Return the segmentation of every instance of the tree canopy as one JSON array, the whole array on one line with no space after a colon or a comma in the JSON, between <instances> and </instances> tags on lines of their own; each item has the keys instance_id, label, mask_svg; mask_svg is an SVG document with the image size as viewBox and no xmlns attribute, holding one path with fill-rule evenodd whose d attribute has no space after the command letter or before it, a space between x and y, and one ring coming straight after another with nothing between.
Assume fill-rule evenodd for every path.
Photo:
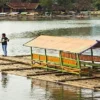
<instances>
[{"instance_id":1,"label":"tree canopy","mask_svg":"<svg viewBox=\"0 0 100 100\"><path fill-rule=\"evenodd\" d=\"M45 10L52 10L53 0L40 0L40 4L45 8L47 9Z\"/></svg>"},{"instance_id":2,"label":"tree canopy","mask_svg":"<svg viewBox=\"0 0 100 100\"><path fill-rule=\"evenodd\" d=\"M46 10L52 10L52 5L54 4L58 4L58 5L63 7L67 10L80 10L78 11L83 10L88 10L95 9L100 10L100 0L0 0L0 7L4 7L4 5L8 2L25 2L36 3L40 2L40 3L45 9Z\"/></svg>"}]
</instances>

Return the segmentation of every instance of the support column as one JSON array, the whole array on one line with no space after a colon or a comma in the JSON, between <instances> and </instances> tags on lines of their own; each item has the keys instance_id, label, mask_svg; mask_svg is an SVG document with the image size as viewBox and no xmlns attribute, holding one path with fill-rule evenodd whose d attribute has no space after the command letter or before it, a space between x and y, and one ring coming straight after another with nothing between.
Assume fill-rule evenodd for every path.
<instances>
[{"instance_id":1,"label":"support column","mask_svg":"<svg viewBox=\"0 0 100 100\"><path fill-rule=\"evenodd\" d=\"M45 48L45 52L46 62L47 71L48 70L47 61L47 53Z\"/></svg>"},{"instance_id":2,"label":"support column","mask_svg":"<svg viewBox=\"0 0 100 100\"><path fill-rule=\"evenodd\" d=\"M93 48L91 48L91 59L92 57L91 61L92 59L92 64L94 64L93 53ZM92 75L93 71L93 69L95 69L93 65L92 66L92 70L90 67L89 71L89 75Z\"/></svg>"},{"instance_id":3,"label":"support column","mask_svg":"<svg viewBox=\"0 0 100 100\"><path fill-rule=\"evenodd\" d=\"M62 73L63 71L63 63L61 53L61 51L59 51L59 55L60 61L60 65L62 68Z\"/></svg>"},{"instance_id":4,"label":"support column","mask_svg":"<svg viewBox=\"0 0 100 100\"><path fill-rule=\"evenodd\" d=\"M80 63L79 54L76 54L77 62L78 69L79 67L81 69Z\"/></svg>"},{"instance_id":5,"label":"support column","mask_svg":"<svg viewBox=\"0 0 100 100\"><path fill-rule=\"evenodd\" d=\"M31 63L33 67L33 58L32 47L31 48Z\"/></svg>"},{"instance_id":6,"label":"support column","mask_svg":"<svg viewBox=\"0 0 100 100\"><path fill-rule=\"evenodd\" d=\"M77 65L80 70L79 76L80 75L81 77L81 67L80 63L79 54L76 54L77 61Z\"/></svg>"},{"instance_id":7,"label":"support column","mask_svg":"<svg viewBox=\"0 0 100 100\"><path fill-rule=\"evenodd\" d=\"M94 63L93 56L93 49L91 47L91 51L92 63Z\"/></svg>"}]
</instances>

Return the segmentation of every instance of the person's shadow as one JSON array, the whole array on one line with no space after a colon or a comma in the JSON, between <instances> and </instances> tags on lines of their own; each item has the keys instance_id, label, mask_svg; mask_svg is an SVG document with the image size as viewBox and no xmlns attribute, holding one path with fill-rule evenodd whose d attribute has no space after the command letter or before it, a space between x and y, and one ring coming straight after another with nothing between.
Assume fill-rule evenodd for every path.
<instances>
[{"instance_id":1,"label":"person's shadow","mask_svg":"<svg viewBox=\"0 0 100 100\"><path fill-rule=\"evenodd\" d=\"M2 81L1 79L2 83L2 87L5 88L7 87L8 79L8 77L6 73L3 72L1 73L2 77Z\"/></svg>"}]
</instances>

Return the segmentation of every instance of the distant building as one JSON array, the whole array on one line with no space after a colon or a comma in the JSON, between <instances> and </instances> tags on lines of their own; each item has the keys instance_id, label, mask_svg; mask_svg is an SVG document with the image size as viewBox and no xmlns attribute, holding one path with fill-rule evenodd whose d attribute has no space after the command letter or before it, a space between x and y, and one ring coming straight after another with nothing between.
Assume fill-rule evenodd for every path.
<instances>
[{"instance_id":1,"label":"distant building","mask_svg":"<svg viewBox=\"0 0 100 100\"><path fill-rule=\"evenodd\" d=\"M7 5L9 8L9 12L25 12L36 11L41 10L41 7L39 3L7 3Z\"/></svg>"},{"instance_id":2,"label":"distant building","mask_svg":"<svg viewBox=\"0 0 100 100\"><path fill-rule=\"evenodd\" d=\"M91 16L100 17L100 11L92 11L90 12Z\"/></svg>"}]
</instances>

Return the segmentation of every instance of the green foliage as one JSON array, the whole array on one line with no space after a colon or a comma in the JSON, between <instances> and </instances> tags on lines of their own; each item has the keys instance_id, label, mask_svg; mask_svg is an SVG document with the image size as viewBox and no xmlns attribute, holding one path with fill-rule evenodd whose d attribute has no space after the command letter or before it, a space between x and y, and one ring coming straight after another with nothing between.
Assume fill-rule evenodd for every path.
<instances>
[{"instance_id":1,"label":"green foliage","mask_svg":"<svg viewBox=\"0 0 100 100\"><path fill-rule=\"evenodd\" d=\"M91 2L92 4L91 0L77 0L76 5L77 3L77 10L81 11L82 10L89 10L93 7L91 7Z\"/></svg>"},{"instance_id":2,"label":"green foliage","mask_svg":"<svg viewBox=\"0 0 100 100\"><path fill-rule=\"evenodd\" d=\"M100 10L100 0L93 0L94 7L98 9L96 10Z\"/></svg>"},{"instance_id":3,"label":"green foliage","mask_svg":"<svg viewBox=\"0 0 100 100\"><path fill-rule=\"evenodd\" d=\"M66 9L70 9L72 6L72 1L70 0L57 0L58 4L62 6Z\"/></svg>"},{"instance_id":4,"label":"green foliage","mask_svg":"<svg viewBox=\"0 0 100 100\"><path fill-rule=\"evenodd\" d=\"M0 6L2 6L8 2L10 0L0 0Z\"/></svg>"},{"instance_id":5,"label":"green foliage","mask_svg":"<svg viewBox=\"0 0 100 100\"><path fill-rule=\"evenodd\" d=\"M5 6L7 2L25 2L36 3L41 2L39 3L43 6L44 10L52 11L52 6L53 4L57 4L61 7L65 8L67 10L73 10L71 9L76 10L80 10L78 11L83 10L91 10L92 8L92 10L96 8L98 10L100 10L100 0L0 0L0 7L4 8L4 6Z\"/></svg>"},{"instance_id":6,"label":"green foliage","mask_svg":"<svg viewBox=\"0 0 100 100\"><path fill-rule=\"evenodd\" d=\"M46 10L52 10L52 8L53 0L40 0L40 4L44 7L48 9Z\"/></svg>"}]
</instances>

